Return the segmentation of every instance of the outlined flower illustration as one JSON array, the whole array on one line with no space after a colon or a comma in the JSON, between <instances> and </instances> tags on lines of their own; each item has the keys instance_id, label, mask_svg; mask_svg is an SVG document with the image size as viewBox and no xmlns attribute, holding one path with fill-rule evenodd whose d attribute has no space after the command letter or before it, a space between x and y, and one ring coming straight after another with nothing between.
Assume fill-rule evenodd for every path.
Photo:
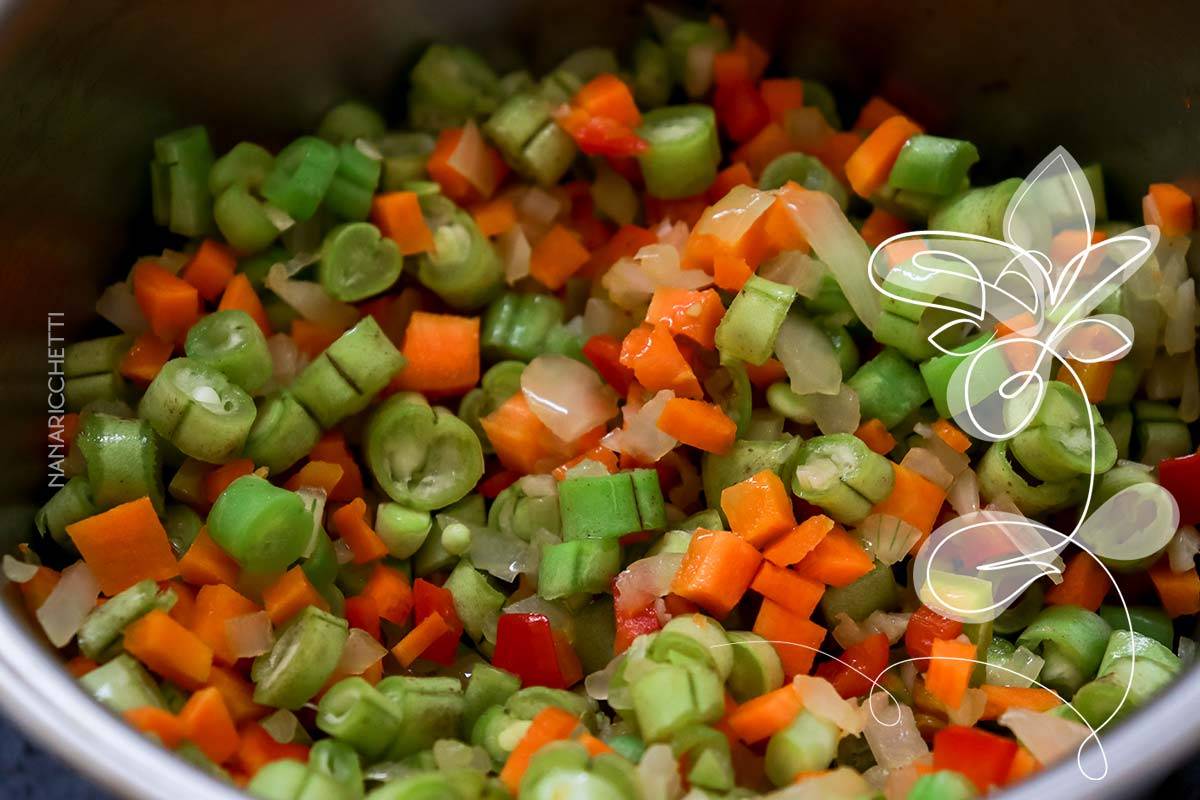
<instances>
[{"instance_id":1,"label":"outlined flower illustration","mask_svg":"<svg viewBox=\"0 0 1200 800\"><path fill-rule=\"evenodd\" d=\"M1097 476L1113 467L1117 451L1088 395L1083 373L1091 365L1125 358L1134 344L1134 326L1124 317L1101 308L1154 255L1160 231L1153 225L1107 234L1096 232L1094 196L1083 169L1065 149L1057 148L1023 180L998 185L986 202L996 204L995 191L1012 191L1000 227L1002 240L981 234L931 230L899 234L884 241L871 253L867 278L882 295L881 313L923 335L944 364L953 365L944 399L955 422L972 437L992 443L979 471L1011 481L1014 497L994 499L991 506L958 517L937 528L922 544L914 563L915 588L921 601L943 615L968 623L988 623L1016 601L1031 584L1045 577L1061 582L1062 550L1074 542L1112 579L1109 564L1156 556L1177 530L1179 515L1173 496L1148 478L1098 497ZM1084 767L1084 746L1118 714L1115 710L1080 743L1077 759L1084 776L1098 781L1108 770L1102 747L1097 747L1099 767ZM1081 509L1066 532L1028 517L1071 507ZM980 219L1000 214L981 199ZM1131 665L1119 708L1129 694L1134 677ZM1014 460L1037 481L1031 486ZM1129 632L1133 625L1122 597Z\"/></svg>"}]
</instances>

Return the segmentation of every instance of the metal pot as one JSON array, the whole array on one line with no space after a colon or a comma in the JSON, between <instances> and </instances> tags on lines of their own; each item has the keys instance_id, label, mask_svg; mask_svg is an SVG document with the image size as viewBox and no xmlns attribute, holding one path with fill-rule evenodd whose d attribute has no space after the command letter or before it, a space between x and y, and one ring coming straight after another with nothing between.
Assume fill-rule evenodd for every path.
<instances>
[{"instance_id":1,"label":"metal pot","mask_svg":"<svg viewBox=\"0 0 1200 800\"><path fill-rule=\"evenodd\" d=\"M167 3L140 0L77 2L0 2L0 325L3 331L0 368L6 388L0 434L9 451L0 466L0 543L6 550L32 535L31 517L46 481L47 319L58 311L67 325L53 331L72 337L87 331L99 287L166 240L149 226L147 164L152 137L178 126L204 122L220 148L247 137L273 144L314 125L323 109L348 96L364 97L400 116L394 89L422 43L436 38L475 44L501 66L528 60L543 69L574 46L629 42L642 18L635 1L440 0L436 3L378 0ZM852 101L880 89L935 130L960 133L979 143L988 177L1020 175L1058 144L1066 144L1081 162L1103 161L1115 214L1137 217L1139 188L1154 179L1200 185L1200 61L1194 53L1200 6L1186 1L1096 8L1062 0L953 2L865 0L840 9L835 4L750 0L720 10L770 46L790 72L826 80ZM122 795L143 798L237 797L141 737L80 692L10 598L0 615L0 704L27 732L93 778ZM1008 797L1117 797L1164 775L1200 744L1200 675L1192 672L1154 703L1105 736L1109 774L1099 783L1082 778L1071 758L1011 791Z\"/></svg>"}]
</instances>

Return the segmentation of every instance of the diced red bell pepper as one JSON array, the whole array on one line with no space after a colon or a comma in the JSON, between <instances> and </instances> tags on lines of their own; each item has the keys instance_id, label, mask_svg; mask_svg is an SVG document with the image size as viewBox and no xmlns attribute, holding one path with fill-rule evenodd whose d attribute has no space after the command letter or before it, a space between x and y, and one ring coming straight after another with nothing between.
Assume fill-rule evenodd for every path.
<instances>
[{"instance_id":1,"label":"diced red bell pepper","mask_svg":"<svg viewBox=\"0 0 1200 800\"><path fill-rule=\"evenodd\" d=\"M757 88L750 81L734 81L716 87L713 98L713 107L719 122L731 140L740 143L750 140L770 122L770 113Z\"/></svg>"},{"instance_id":2,"label":"diced red bell pepper","mask_svg":"<svg viewBox=\"0 0 1200 800\"><path fill-rule=\"evenodd\" d=\"M1018 750L1017 744L1009 739L974 728L951 725L934 734L933 765L935 770L953 770L961 773L972 781L981 792L986 792L990 786L1003 786Z\"/></svg>"},{"instance_id":3,"label":"diced red bell pepper","mask_svg":"<svg viewBox=\"0 0 1200 800\"><path fill-rule=\"evenodd\" d=\"M619 360L623 342L610 335L598 334L589 338L582 348L583 354L606 382L621 396L626 396L634 380L634 375L631 369L621 364Z\"/></svg>"},{"instance_id":4,"label":"diced red bell pepper","mask_svg":"<svg viewBox=\"0 0 1200 800\"><path fill-rule=\"evenodd\" d=\"M649 603L638 609L627 609L620 601L620 590L615 578L613 584L615 627L614 653L619 654L625 651L638 636L660 630L662 626L653 603Z\"/></svg>"},{"instance_id":5,"label":"diced red bell pepper","mask_svg":"<svg viewBox=\"0 0 1200 800\"><path fill-rule=\"evenodd\" d=\"M588 155L615 157L625 157L637 155L647 148L647 143L637 135L633 128L610 117L594 116L582 109L573 108L556 115L556 122L571 136L581 151Z\"/></svg>"},{"instance_id":6,"label":"diced red bell pepper","mask_svg":"<svg viewBox=\"0 0 1200 800\"><path fill-rule=\"evenodd\" d=\"M446 623L450 629L424 651L420 657L445 665L453 664L458 643L463 631L463 626L456 613L452 592L423 579L417 579L413 585L413 596L415 615L415 622L419 623L434 612L438 613Z\"/></svg>"},{"instance_id":7,"label":"diced red bell pepper","mask_svg":"<svg viewBox=\"0 0 1200 800\"><path fill-rule=\"evenodd\" d=\"M1193 454L1182 457L1165 459L1158 464L1159 481L1174 497L1179 508L1181 525L1194 525L1200 522L1200 454Z\"/></svg>"},{"instance_id":8,"label":"diced red bell pepper","mask_svg":"<svg viewBox=\"0 0 1200 800\"><path fill-rule=\"evenodd\" d=\"M498 620L496 645L492 661L494 666L509 671L521 678L523 686L539 685L554 688L567 688L566 680L559 663L559 654L555 642L554 633L546 616L539 614L502 614Z\"/></svg>"},{"instance_id":9,"label":"diced red bell pepper","mask_svg":"<svg viewBox=\"0 0 1200 800\"><path fill-rule=\"evenodd\" d=\"M841 697L848 698L863 696L871 690L873 683L887 667L889 658L889 643L886 635L880 633L871 636L861 642L846 649L838 661L829 661L819 666L815 674L830 681Z\"/></svg>"},{"instance_id":10,"label":"diced red bell pepper","mask_svg":"<svg viewBox=\"0 0 1200 800\"><path fill-rule=\"evenodd\" d=\"M910 657L918 660L914 662L918 670L925 671L929 664L928 658L931 654L933 639L953 639L960 635L963 627L961 622L946 618L926 606L922 605L911 616L905 634L905 647Z\"/></svg>"},{"instance_id":11,"label":"diced red bell pepper","mask_svg":"<svg viewBox=\"0 0 1200 800\"><path fill-rule=\"evenodd\" d=\"M381 628L378 607L374 599L368 596L352 596L345 599L344 611L349 627L362 629L368 633L377 640L381 640Z\"/></svg>"},{"instance_id":12,"label":"diced red bell pepper","mask_svg":"<svg viewBox=\"0 0 1200 800\"><path fill-rule=\"evenodd\" d=\"M517 481L521 476L520 474L509 470L501 469L481 481L478 488L480 492L485 498L493 499L501 492Z\"/></svg>"}]
</instances>

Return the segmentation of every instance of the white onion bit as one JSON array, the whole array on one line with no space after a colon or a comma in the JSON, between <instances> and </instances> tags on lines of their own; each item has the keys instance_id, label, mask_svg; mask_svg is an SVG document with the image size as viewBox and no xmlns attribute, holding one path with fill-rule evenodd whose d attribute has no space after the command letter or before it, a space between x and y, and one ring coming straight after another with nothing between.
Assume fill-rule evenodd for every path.
<instances>
[{"instance_id":1,"label":"white onion bit","mask_svg":"<svg viewBox=\"0 0 1200 800\"><path fill-rule=\"evenodd\" d=\"M268 652L274 644L273 626L269 616L264 610L228 619L225 624L226 637L232 653L238 658L253 657Z\"/></svg>"},{"instance_id":2,"label":"white onion bit","mask_svg":"<svg viewBox=\"0 0 1200 800\"><path fill-rule=\"evenodd\" d=\"M39 569L38 565L25 562L17 559L10 555L6 554L3 559L2 566L4 576L13 583L22 584L32 580L37 573Z\"/></svg>"},{"instance_id":3,"label":"white onion bit","mask_svg":"<svg viewBox=\"0 0 1200 800\"><path fill-rule=\"evenodd\" d=\"M62 647L69 643L78 631L87 615L95 608L100 589L98 582L84 561L79 561L63 570L59 581L36 612L36 616L50 642L57 647Z\"/></svg>"},{"instance_id":4,"label":"white onion bit","mask_svg":"<svg viewBox=\"0 0 1200 800\"><path fill-rule=\"evenodd\" d=\"M270 268L265 282L267 287L276 293L285 302L307 320L331 327L341 329L349 328L359 319L358 310L352 306L333 299L319 283L290 279L287 275L286 268L281 264L275 264Z\"/></svg>"},{"instance_id":5,"label":"white onion bit","mask_svg":"<svg viewBox=\"0 0 1200 800\"><path fill-rule=\"evenodd\" d=\"M1048 713L1041 713L1026 709L1014 708L1004 712L998 720L1000 724L1010 729L1016 737L1041 764L1047 765L1076 750L1090 735L1089 729L1080 723Z\"/></svg>"},{"instance_id":6,"label":"white onion bit","mask_svg":"<svg viewBox=\"0 0 1200 800\"><path fill-rule=\"evenodd\" d=\"M1194 526L1188 525L1183 525L1178 530L1168 545L1167 552L1171 571L1177 573L1187 572L1195 567L1195 556L1200 553L1200 534Z\"/></svg>"},{"instance_id":7,"label":"white onion bit","mask_svg":"<svg viewBox=\"0 0 1200 800\"><path fill-rule=\"evenodd\" d=\"M113 324L124 333L138 335L148 330L149 325L133 293L131 285L125 282L118 282L107 287L96 301L95 308L97 314Z\"/></svg>"},{"instance_id":8,"label":"white onion bit","mask_svg":"<svg viewBox=\"0 0 1200 800\"><path fill-rule=\"evenodd\" d=\"M382 659L388 651L372 636L366 631L359 628L351 628L335 672L348 675L359 675Z\"/></svg>"},{"instance_id":9,"label":"white onion bit","mask_svg":"<svg viewBox=\"0 0 1200 800\"><path fill-rule=\"evenodd\" d=\"M533 414L559 438L565 441L575 441L589 431L606 422L617 414L616 395L602 381L597 373L584 364L565 356L552 354L537 357L527 365L520 375L521 388Z\"/></svg>"}]
</instances>

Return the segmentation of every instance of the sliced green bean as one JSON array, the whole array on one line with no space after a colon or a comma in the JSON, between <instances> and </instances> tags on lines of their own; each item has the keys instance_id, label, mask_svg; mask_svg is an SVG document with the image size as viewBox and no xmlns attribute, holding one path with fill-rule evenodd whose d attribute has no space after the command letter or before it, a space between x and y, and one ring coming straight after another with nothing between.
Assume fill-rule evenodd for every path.
<instances>
[{"instance_id":1,"label":"sliced green bean","mask_svg":"<svg viewBox=\"0 0 1200 800\"><path fill-rule=\"evenodd\" d=\"M147 420L157 433L188 456L212 463L222 463L235 457L242 449L256 414L254 403L248 394L216 369L187 358L180 358L167 362L146 391L138 407L139 416Z\"/></svg>"},{"instance_id":2,"label":"sliced green bean","mask_svg":"<svg viewBox=\"0 0 1200 800\"><path fill-rule=\"evenodd\" d=\"M333 672L341 656L348 634L347 621L313 606L308 606L291 621L276 641L270 652L255 658L250 675L255 684L254 702L271 707L297 709L310 700L321 688Z\"/></svg>"},{"instance_id":3,"label":"sliced green bean","mask_svg":"<svg viewBox=\"0 0 1200 800\"><path fill-rule=\"evenodd\" d=\"M243 453L257 465L267 467L271 475L282 473L308 453L320 438L320 426L291 393L285 390L273 393L260 401L254 423L247 437Z\"/></svg>"},{"instance_id":4,"label":"sliced green bean","mask_svg":"<svg viewBox=\"0 0 1200 800\"><path fill-rule=\"evenodd\" d=\"M217 499L209 514L207 524L209 534L218 545L249 571L264 573L280 573L303 554L312 534L312 517L299 494L277 487L256 475L247 475L234 480Z\"/></svg>"}]
</instances>

